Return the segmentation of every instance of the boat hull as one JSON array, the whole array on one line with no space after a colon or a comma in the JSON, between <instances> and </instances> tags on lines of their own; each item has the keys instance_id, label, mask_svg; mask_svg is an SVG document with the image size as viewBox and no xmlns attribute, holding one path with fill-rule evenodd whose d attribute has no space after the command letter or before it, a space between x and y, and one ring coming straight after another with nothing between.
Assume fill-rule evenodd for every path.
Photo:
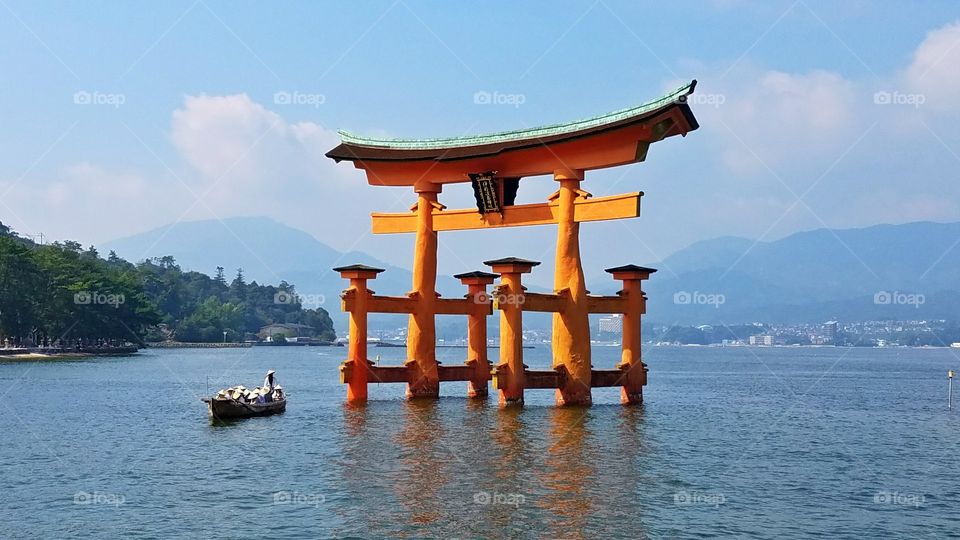
<instances>
[{"instance_id":1,"label":"boat hull","mask_svg":"<svg viewBox=\"0 0 960 540\"><path fill-rule=\"evenodd\" d=\"M202 400L208 404L208 411L211 418L218 420L244 418L258 416L266 416L285 412L286 403L286 399L261 404L255 403L241 403L231 399L205 398Z\"/></svg>"}]
</instances>

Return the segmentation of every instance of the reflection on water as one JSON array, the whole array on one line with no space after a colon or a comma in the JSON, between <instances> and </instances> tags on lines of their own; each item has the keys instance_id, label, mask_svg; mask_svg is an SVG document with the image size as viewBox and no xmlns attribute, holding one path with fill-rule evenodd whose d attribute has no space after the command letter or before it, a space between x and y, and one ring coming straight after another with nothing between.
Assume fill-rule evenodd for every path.
<instances>
[{"instance_id":1,"label":"reflection on water","mask_svg":"<svg viewBox=\"0 0 960 540\"><path fill-rule=\"evenodd\" d=\"M344 407L344 436L340 446L345 490L366 501L364 510L348 514L353 526L343 533L412 536L434 535L501 537L530 536L553 538L595 538L597 530L630 530L633 537L645 536L640 525L638 457L644 449L643 411L641 407L625 408L619 406L499 408L493 400L447 399L436 401L394 401Z\"/></svg>"},{"instance_id":2,"label":"reflection on water","mask_svg":"<svg viewBox=\"0 0 960 540\"><path fill-rule=\"evenodd\" d=\"M335 362L319 366L299 348L266 348L239 359L230 351L151 351L130 359L32 364L25 378L23 365L0 365L0 377L32 399L11 401L0 419L0 431L11 434L0 447L0 474L5 480L0 529L29 537L116 536L115 531L136 531L147 537L187 536L312 537L506 538L771 537L947 537L957 530L956 448L960 443L960 414L946 410L943 374L957 362L949 351L658 349L650 370L657 373L643 407L620 407L617 393L596 391L592 408L555 408L550 393L532 391L523 409L499 409L495 399L465 400L465 387L447 386L439 401L407 402L400 387L377 386L367 406L345 406ZM196 396L203 393L207 375L233 366L230 377L243 381L261 375L264 364L283 372L292 397L285 414L212 426ZM119 506L74 503L80 493L124 499ZM877 502L878 494L897 493L921 507ZM156 394L183 399L144 400L145 386L156 386ZM808 398L800 401L784 385L806 389Z\"/></svg>"},{"instance_id":3,"label":"reflection on water","mask_svg":"<svg viewBox=\"0 0 960 540\"><path fill-rule=\"evenodd\" d=\"M546 537L584 538L587 519L594 511L595 502L590 498L595 491L596 459L589 445L593 444L589 426L592 416L588 407L565 407L551 409L548 414L548 445L545 457L546 469L543 478L546 494L537 504L548 514Z\"/></svg>"},{"instance_id":4,"label":"reflection on water","mask_svg":"<svg viewBox=\"0 0 960 540\"><path fill-rule=\"evenodd\" d=\"M394 476L394 487L398 501L409 515L409 521L414 525L430 525L443 518L443 510L451 508L437 496L448 480L450 463L453 459L463 465L460 457L450 452L442 445L448 431L439 418L437 400L414 400L403 402L404 411L401 429L392 436L401 451L397 472Z\"/></svg>"}]
</instances>

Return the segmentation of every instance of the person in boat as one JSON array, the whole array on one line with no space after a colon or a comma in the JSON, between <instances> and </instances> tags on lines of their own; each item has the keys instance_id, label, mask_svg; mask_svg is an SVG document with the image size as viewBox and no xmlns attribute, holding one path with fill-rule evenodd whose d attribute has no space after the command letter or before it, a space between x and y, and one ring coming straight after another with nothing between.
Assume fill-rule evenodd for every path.
<instances>
[{"instance_id":1,"label":"person in boat","mask_svg":"<svg viewBox=\"0 0 960 540\"><path fill-rule=\"evenodd\" d=\"M277 384L274 374L275 374L275 370L269 370L267 373L263 384L263 388L268 392L272 392L274 388Z\"/></svg>"}]
</instances>

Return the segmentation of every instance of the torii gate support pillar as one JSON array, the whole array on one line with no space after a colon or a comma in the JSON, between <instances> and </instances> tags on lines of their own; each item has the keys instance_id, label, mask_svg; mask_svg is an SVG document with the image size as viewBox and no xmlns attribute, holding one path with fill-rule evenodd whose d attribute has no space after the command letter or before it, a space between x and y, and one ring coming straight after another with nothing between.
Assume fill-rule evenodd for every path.
<instances>
[{"instance_id":1,"label":"torii gate support pillar","mask_svg":"<svg viewBox=\"0 0 960 540\"><path fill-rule=\"evenodd\" d=\"M367 325L368 303L372 294L367 286L367 280L376 278L381 269L360 265L333 268L345 279L349 279L350 287L343 294L343 299L352 301L349 319L348 359L341 367L341 380L348 383L347 392L347 401L353 403L365 403L368 396L367 388L370 375L370 362L367 356Z\"/></svg>"},{"instance_id":2,"label":"torii gate support pillar","mask_svg":"<svg viewBox=\"0 0 960 540\"><path fill-rule=\"evenodd\" d=\"M483 262L492 267L493 273L500 274L500 285L494 289L494 294L497 298L495 308L500 310L500 346L499 351L500 359L494 371L494 385L499 391L499 402L501 406L522 406L524 402L524 392L526 385L526 367L523 362L523 339L522 308L524 293L520 275L531 272L532 268L541 263L512 257Z\"/></svg>"},{"instance_id":3,"label":"torii gate support pillar","mask_svg":"<svg viewBox=\"0 0 960 540\"><path fill-rule=\"evenodd\" d=\"M484 398L488 397L488 383L491 379L491 363L488 358L487 327L487 318L491 299L487 292L486 287L495 281L497 274L476 271L453 276L468 287L467 299L473 303L467 317L468 321L467 342L467 354L466 365L471 367L472 375L468 383L468 397Z\"/></svg>"},{"instance_id":4,"label":"torii gate support pillar","mask_svg":"<svg viewBox=\"0 0 960 540\"><path fill-rule=\"evenodd\" d=\"M562 170L554 173L555 180L559 182L557 221L558 225L554 288L557 294L567 293L568 299L562 310L554 314L552 328L553 365L555 369L562 365L568 373L561 388L556 390L556 404L561 405L588 405L592 403L591 386L592 369L588 303L584 274L582 269L579 245L579 224L575 220L575 205L577 198L586 194L579 189L584 171Z\"/></svg>"},{"instance_id":5,"label":"torii gate support pillar","mask_svg":"<svg viewBox=\"0 0 960 540\"><path fill-rule=\"evenodd\" d=\"M646 298L641 287L642 281L648 279L655 269L631 265L606 269L617 280L622 281L623 287L619 294L624 303L622 326L622 352L621 361L616 367L622 372L621 401L624 405L638 405L643 403L643 387L647 382L647 366L642 362L641 347L641 317L646 311Z\"/></svg>"},{"instance_id":6,"label":"torii gate support pillar","mask_svg":"<svg viewBox=\"0 0 960 540\"><path fill-rule=\"evenodd\" d=\"M437 200L437 195L443 187L438 184L418 184L414 187L418 195L418 202L416 207L417 221L413 267L412 291L407 295L415 301L416 306L409 317L407 341L407 365L409 378L406 392L407 398L437 398L439 394L439 373L436 355L436 331L435 322L437 294L436 289L437 267L437 235L433 221L433 212L440 206Z\"/></svg>"}]
</instances>

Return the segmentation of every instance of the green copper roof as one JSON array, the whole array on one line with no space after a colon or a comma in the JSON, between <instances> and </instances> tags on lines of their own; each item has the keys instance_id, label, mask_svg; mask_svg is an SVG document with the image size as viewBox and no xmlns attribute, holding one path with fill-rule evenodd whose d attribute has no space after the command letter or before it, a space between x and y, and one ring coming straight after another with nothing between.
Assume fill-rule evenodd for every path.
<instances>
[{"instance_id":1,"label":"green copper roof","mask_svg":"<svg viewBox=\"0 0 960 540\"><path fill-rule=\"evenodd\" d=\"M358 145L398 149L423 150L444 148L474 146L561 135L610 124L661 108L670 104L685 101L685 97L694 91L696 80L661 97L643 104L582 120L527 129L508 131L490 134L447 138L415 139L396 139L370 138L352 134L344 130L339 131L343 143Z\"/></svg>"}]
</instances>

